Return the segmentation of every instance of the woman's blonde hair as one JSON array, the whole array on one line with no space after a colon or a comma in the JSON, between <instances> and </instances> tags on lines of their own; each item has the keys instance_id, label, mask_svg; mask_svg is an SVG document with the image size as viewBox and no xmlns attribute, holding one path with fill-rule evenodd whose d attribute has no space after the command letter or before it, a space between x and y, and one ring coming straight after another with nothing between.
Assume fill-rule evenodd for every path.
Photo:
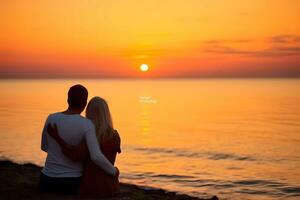
<instances>
[{"instance_id":1,"label":"woman's blonde hair","mask_svg":"<svg viewBox=\"0 0 300 200\"><path fill-rule=\"evenodd\" d=\"M113 137L114 132L112 120L109 108L107 103L103 98L99 97L96 96L91 99L88 104L86 110L86 117L92 121L95 126L96 134L97 138L99 142L102 142Z\"/></svg>"}]
</instances>

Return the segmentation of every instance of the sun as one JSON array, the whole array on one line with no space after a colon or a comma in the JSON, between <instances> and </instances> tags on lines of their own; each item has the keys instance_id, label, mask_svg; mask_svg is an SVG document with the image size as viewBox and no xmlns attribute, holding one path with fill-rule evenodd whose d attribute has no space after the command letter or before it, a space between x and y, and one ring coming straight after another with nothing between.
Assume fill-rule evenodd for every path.
<instances>
[{"instance_id":1,"label":"sun","mask_svg":"<svg viewBox=\"0 0 300 200\"><path fill-rule=\"evenodd\" d=\"M145 72L149 70L149 66L147 64L144 64L140 65L140 70L143 72Z\"/></svg>"}]
</instances>

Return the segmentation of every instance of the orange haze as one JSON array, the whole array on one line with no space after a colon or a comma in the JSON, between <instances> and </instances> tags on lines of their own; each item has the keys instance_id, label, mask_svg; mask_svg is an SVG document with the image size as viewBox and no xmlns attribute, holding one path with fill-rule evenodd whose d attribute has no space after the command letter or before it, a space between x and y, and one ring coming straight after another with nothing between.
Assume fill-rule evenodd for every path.
<instances>
[{"instance_id":1,"label":"orange haze","mask_svg":"<svg viewBox=\"0 0 300 200\"><path fill-rule=\"evenodd\" d=\"M78 0L9 0L0 2L0 77L4 78L17 77L250 77L300 77L300 0L253 0L249 1L231 0L125 0L115 1L93 0L86 1ZM139 66L143 63L149 64L150 70L146 73L139 72Z\"/></svg>"}]
</instances>

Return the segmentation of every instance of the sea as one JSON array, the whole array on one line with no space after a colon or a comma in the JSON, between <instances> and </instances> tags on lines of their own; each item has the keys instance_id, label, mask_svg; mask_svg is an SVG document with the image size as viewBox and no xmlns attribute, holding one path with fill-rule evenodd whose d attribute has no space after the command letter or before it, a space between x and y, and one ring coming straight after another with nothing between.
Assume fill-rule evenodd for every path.
<instances>
[{"instance_id":1,"label":"sea","mask_svg":"<svg viewBox=\"0 0 300 200\"><path fill-rule=\"evenodd\" d=\"M208 79L4 79L0 80L0 159L13 161L19 163L32 163L40 166L44 165L46 154L40 150L41 133L45 120L49 114L62 111L67 108L67 91L71 85L80 84L86 86L89 91L89 99L95 96L99 96L105 98L109 104L113 119L115 129L119 132L122 142L122 153L118 155L116 164L121 172L120 178L122 182L137 184L146 188L162 188L167 190L199 197L208 197L216 195L221 199L261 199L265 200L286 199L300 199L300 79L282 79L278 78L262 79L255 78L251 79L215 79Z\"/></svg>"}]
</instances>

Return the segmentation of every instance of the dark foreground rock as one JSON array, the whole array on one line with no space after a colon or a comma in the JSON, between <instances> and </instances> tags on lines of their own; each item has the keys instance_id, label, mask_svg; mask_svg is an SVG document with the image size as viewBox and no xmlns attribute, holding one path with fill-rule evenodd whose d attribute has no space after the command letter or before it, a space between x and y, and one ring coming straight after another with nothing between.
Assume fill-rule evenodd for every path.
<instances>
[{"instance_id":1,"label":"dark foreground rock","mask_svg":"<svg viewBox=\"0 0 300 200\"><path fill-rule=\"evenodd\" d=\"M26 164L22 165L16 164L9 161L0 161L0 199L55 199L59 200L66 199L92 199L90 198L80 197L73 195L49 194L41 193L37 190L40 172L41 168L35 165L30 164ZM173 192L168 192L164 190L158 189L149 189L145 190L135 185L121 183L120 188L120 193L117 197L106 199L104 200L172 200L200 200L199 198L193 197L186 195L177 194ZM217 197L212 197L211 200L217 200Z\"/></svg>"}]
</instances>

